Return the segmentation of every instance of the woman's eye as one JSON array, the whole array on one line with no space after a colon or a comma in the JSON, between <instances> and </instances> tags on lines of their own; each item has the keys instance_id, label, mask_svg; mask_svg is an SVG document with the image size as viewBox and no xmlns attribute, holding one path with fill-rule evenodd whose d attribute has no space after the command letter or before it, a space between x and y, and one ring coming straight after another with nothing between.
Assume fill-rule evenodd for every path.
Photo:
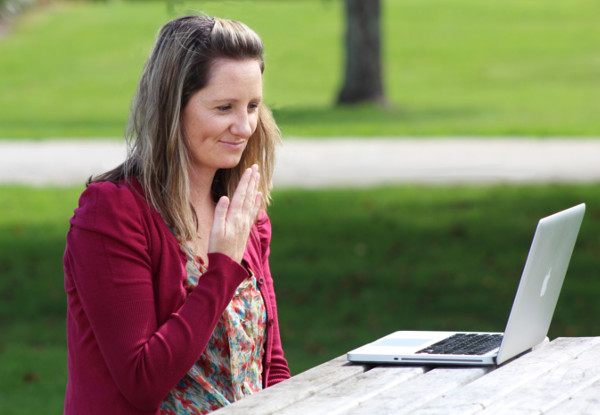
<instances>
[{"instance_id":1,"label":"woman's eye","mask_svg":"<svg viewBox=\"0 0 600 415\"><path fill-rule=\"evenodd\" d=\"M223 112L227 111L232 108L231 107L230 105L223 105L225 106L221 106L217 107L218 110Z\"/></svg>"},{"instance_id":2,"label":"woman's eye","mask_svg":"<svg viewBox=\"0 0 600 415\"><path fill-rule=\"evenodd\" d=\"M248 110L252 112L256 111L258 108L258 104L256 103L252 103L248 105Z\"/></svg>"}]
</instances>

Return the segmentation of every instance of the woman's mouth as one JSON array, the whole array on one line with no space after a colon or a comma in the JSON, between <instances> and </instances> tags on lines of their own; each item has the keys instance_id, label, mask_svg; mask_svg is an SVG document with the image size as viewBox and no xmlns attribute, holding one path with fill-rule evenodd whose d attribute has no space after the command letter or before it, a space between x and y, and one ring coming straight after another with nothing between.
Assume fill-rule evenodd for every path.
<instances>
[{"instance_id":1,"label":"woman's mouth","mask_svg":"<svg viewBox=\"0 0 600 415\"><path fill-rule=\"evenodd\" d=\"M235 150L242 149L246 146L246 142L247 141L244 140L240 141L219 141L220 144L226 147Z\"/></svg>"}]
</instances>

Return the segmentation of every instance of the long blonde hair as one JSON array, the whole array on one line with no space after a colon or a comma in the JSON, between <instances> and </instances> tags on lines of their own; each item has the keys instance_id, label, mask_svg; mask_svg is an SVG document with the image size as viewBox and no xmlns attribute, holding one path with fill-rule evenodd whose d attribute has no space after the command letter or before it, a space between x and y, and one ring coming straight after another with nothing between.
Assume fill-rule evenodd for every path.
<instances>
[{"instance_id":1,"label":"long blonde hair","mask_svg":"<svg viewBox=\"0 0 600 415\"><path fill-rule=\"evenodd\" d=\"M202 16L185 16L173 20L164 25L159 32L154 48L144 68L132 106L126 134L128 145L128 155L125 162L115 169L93 178L89 182L108 181L117 182L135 177L141 184L148 200L180 237L189 240L196 236L197 220L189 199L188 154L180 117L182 111L193 94L207 85L211 67L218 58L242 59L256 59L264 72L263 45L259 36L244 24L236 21ZM212 188L215 201L223 194L231 197L245 169L256 162L260 167L261 179L259 187L266 205L270 204L275 147L281 141L281 134L269 109L261 102L257 128L249 140L238 167L217 171Z\"/></svg>"}]
</instances>

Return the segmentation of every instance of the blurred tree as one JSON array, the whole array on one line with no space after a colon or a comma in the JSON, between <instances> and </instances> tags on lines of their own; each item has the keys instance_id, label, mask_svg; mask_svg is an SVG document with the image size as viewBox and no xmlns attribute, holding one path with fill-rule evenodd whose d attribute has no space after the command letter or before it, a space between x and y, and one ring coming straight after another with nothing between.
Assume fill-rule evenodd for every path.
<instances>
[{"instance_id":1,"label":"blurred tree","mask_svg":"<svg viewBox=\"0 0 600 415\"><path fill-rule=\"evenodd\" d=\"M374 102L385 106L386 101L383 89L381 55L381 46L380 23L381 5L380 0L345 0L346 18L346 30L345 41L346 57L344 82L337 99L337 104L349 104L363 102Z\"/></svg>"},{"instance_id":2,"label":"blurred tree","mask_svg":"<svg viewBox=\"0 0 600 415\"><path fill-rule=\"evenodd\" d=\"M32 6L36 4L36 0L0 0L0 25L7 20L11 17L16 15L22 12L26 8Z\"/></svg>"}]
</instances>

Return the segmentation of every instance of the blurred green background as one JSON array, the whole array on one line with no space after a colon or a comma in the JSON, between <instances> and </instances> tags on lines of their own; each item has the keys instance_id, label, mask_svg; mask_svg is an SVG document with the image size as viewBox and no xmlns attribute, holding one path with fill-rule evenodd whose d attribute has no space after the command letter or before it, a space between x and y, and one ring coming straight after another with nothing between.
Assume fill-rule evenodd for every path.
<instances>
[{"instance_id":1,"label":"blurred green background","mask_svg":"<svg viewBox=\"0 0 600 415\"><path fill-rule=\"evenodd\" d=\"M392 106L385 112L368 105L357 108L336 108L332 105L342 81L344 12L342 0L300 0L230 1L142 2L52 2L45 7L35 8L15 20L8 36L0 39L0 137L120 137L136 84L159 26L175 15L199 12L243 20L263 37L266 47L265 96L286 136L458 135L596 135L600 129L598 84L600 31L597 22L600 5L596 0L506 0L498 3L475 0L383 0L382 24L385 89Z\"/></svg>"},{"instance_id":2,"label":"blurred green background","mask_svg":"<svg viewBox=\"0 0 600 415\"><path fill-rule=\"evenodd\" d=\"M342 79L344 10L342 0L184 1L42 1L14 15L4 11L0 39L0 139L67 137L120 139L136 83L160 25L176 15L201 12L245 21L261 35L266 44L265 101L272 107L285 137L395 136L495 136L588 137L593 140L600 132L598 112L600 101L599 2L592 0L511 0L487 3L477 0L383 0L384 83L391 107L384 109L369 105L336 108L333 104ZM584 201L589 206L549 336L599 336L600 294L600 184L548 185L439 186L391 186L368 189L338 189L316 190L276 189L271 214L274 232L270 265L275 278L284 349L295 374L396 329L448 329L503 330L537 218ZM65 303L61 260L67 224L84 184L78 188L0 186L0 414L61 414L66 378Z\"/></svg>"}]
</instances>

